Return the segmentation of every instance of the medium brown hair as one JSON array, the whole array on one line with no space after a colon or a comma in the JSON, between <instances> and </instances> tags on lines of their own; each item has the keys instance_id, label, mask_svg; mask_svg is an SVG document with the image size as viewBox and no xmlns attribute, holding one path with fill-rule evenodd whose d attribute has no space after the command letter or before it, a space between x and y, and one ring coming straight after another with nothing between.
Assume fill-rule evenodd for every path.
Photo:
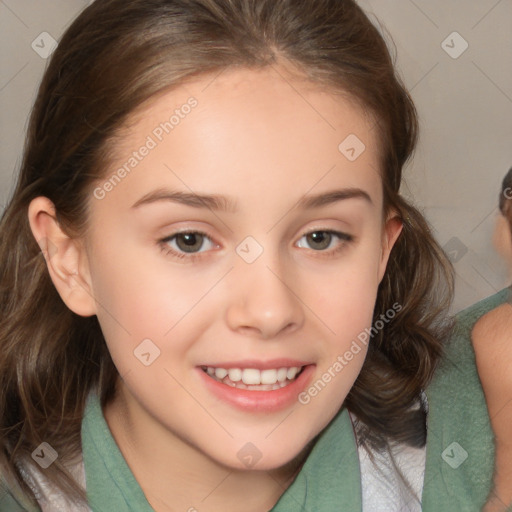
<instances>
[{"instance_id":1,"label":"medium brown hair","mask_svg":"<svg viewBox=\"0 0 512 512\"><path fill-rule=\"evenodd\" d=\"M66 308L51 281L40 248L32 236L27 219L28 204L37 196L46 196L54 203L59 223L73 236L80 236L87 227L87 207L94 182L106 174L112 155L111 147L131 113L149 99L199 75L236 67L263 68L284 59L304 72L308 79L330 90L349 93L377 122L385 212L396 211L405 225L390 257L388 268L378 291L374 320L397 304L401 306L395 317L373 336L364 366L344 404L359 418L372 442L388 439L423 446L426 434L425 407L415 408L436 367L447 331L443 318L451 299L453 280L449 263L431 233L422 215L399 194L402 171L416 144L418 125L415 107L397 75L384 39L353 0L98 0L85 9L65 33L45 72L30 120L24 155L14 195L5 211L0 226L0 292L1 296L0 345L0 468L5 475L22 486L27 496L34 497L16 467L44 440L60 454L43 475L68 496L85 497L65 467L81 452L80 429L86 398L92 389L98 391L103 406L113 398L118 374L110 356L96 317L81 318Z\"/></svg>"},{"instance_id":2,"label":"medium brown hair","mask_svg":"<svg viewBox=\"0 0 512 512\"><path fill-rule=\"evenodd\" d=\"M511 167L504 177L502 181L501 190L499 198L499 208L502 215L507 219L511 233L512 231L512 169Z\"/></svg>"}]
</instances>

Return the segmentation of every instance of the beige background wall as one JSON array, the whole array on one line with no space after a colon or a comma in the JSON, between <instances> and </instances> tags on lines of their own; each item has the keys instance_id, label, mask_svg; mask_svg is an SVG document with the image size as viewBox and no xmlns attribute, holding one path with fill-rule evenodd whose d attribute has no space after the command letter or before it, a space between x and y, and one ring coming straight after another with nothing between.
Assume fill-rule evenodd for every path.
<instances>
[{"instance_id":1,"label":"beige background wall","mask_svg":"<svg viewBox=\"0 0 512 512\"><path fill-rule=\"evenodd\" d=\"M454 311L459 310L509 284L505 265L491 248L491 235L497 211L497 198L502 177L512 165L512 0L359 0L362 7L376 15L392 36L396 45L398 66L419 110L422 129L420 147L406 173L404 191L424 210L440 241L452 254L457 274L457 289ZM20 159L26 121L52 42L51 38L58 39L73 18L90 2L82 0L0 0L0 208L8 199Z\"/></svg>"}]
</instances>

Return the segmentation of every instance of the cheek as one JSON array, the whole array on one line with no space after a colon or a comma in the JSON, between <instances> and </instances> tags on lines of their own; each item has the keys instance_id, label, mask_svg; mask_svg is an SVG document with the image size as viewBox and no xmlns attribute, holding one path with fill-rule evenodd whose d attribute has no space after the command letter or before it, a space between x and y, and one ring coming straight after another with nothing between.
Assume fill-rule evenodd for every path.
<instances>
[{"instance_id":1,"label":"cheek","mask_svg":"<svg viewBox=\"0 0 512 512\"><path fill-rule=\"evenodd\" d=\"M311 298L311 303L317 305L316 313L326 328L325 343L322 348L322 356L319 361L316 379L299 400L302 404L313 403L326 413L325 419L338 410L359 374L365 359L372 333L375 328L372 324L373 315L379 282L378 273L380 258L380 246L375 242L359 248L349 258L337 265L336 271L324 276Z\"/></svg>"},{"instance_id":2,"label":"cheek","mask_svg":"<svg viewBox=\"0 0 512 512\"><path fill-rule=\"evenodd\" d=\"M130 331L139 332L149 326L162 330L158 335L162 335L198 301L208 288L205 278L198 272L192 272L175 264L170 264L160 252L158 248L142 250L125 245L123 253L115 257L106 250L98 250L95 254L95 258L91 267L94 294L105 310Z\"/></svg>"},{"instance_id":3,"label":"cheek","mask_svg":"<svg viewBox=\"0 0 512 512\"><path fill-rule=\"evenodd\" d=\"M97 316L112 357L121 373L138 364L133 355L136 348L146 339L151 340L163 355L167 354L177 356L184 352L190 343L208 320L208 312L201 310L201 318L197 318L198 305L210 285L206 276L177 269L171 270L163 255L161 259L164 264L154 260L149 265L147 256L127 249L118 257L114 258L106 251L97 251L91 270L94 296L98 304Z\"/></svg>"},{"instance_id":4,"label":"cheek","mask_svg":"<svg viewBox=\"0 0 512 512\"><path fill-rule=\"evenodd\" d=\"M316 300L329 326L341 343L346 342L347 337L354 337L371 324L379 283L380 246L376 243L372 243L353 252L350 257L340 263L336 268L323 278L322 286L316 287Z\"/></svg>"},{"instance_id":5,"label":"cheek","mask_svg":"<svg viewBox=\"0 0 512 512\"><path fill-rule=\"evenodd\" d=\"M501 257L506 260L508 264L512 263L512 238L508 221L503 215L499 215L496 220L495 225L493 236L493 244L496 250Z\"/></svg>"}]
</instances>

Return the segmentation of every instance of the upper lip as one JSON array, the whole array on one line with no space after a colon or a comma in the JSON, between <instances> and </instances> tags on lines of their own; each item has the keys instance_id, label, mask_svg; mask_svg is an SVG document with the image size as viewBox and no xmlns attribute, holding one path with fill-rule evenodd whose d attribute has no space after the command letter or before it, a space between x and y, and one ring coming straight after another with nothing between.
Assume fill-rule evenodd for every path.
<instances>
[{"instance_id":1,"label":"upper lip","mask_svg":"<svg viewBox=\"0 0 512 512\"><path fill-rule=\"evenodd\" d=\"M281 368L285 367L289 368L294 367L302 367L313 363L303 361L285 358L281 358L279 359L274 359L265 361L259 360L247 360L233 361L214 363L202 364L201 367L208 367L229 369L234 368L247 368L263 370Z\"/></svg>"}]
</instances>

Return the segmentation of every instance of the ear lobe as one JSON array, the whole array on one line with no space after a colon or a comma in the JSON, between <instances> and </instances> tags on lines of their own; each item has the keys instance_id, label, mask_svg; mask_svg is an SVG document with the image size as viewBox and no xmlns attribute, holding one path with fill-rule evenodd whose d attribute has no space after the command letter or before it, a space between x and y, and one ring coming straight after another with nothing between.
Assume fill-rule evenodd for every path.
<instances>
[{"instance_id":1,"label":"ear lobe","mask_svg":"<svg viewBox=\"0 0 512 512\"><path fill-rule=\"evenodd\" d=\"M379 283L380 283L384 275L391 251L399 236L403 228L403 223L399 216L393 211L388 218L383 229L382 247L380 264L379 265Z\"/></svg>"},{"instance_id":2,"label":"ear lobe","mask_svg":"<svg viewBox=\"0 0 512 512\"><path fill-rule=\"evenodd\" d=\"M93 296L85 250L79 240L72 238L66 234L57 221L55 208L52 202L46 197L38 197L31 201L28 210L29 223L33 234L45 258L50 278L62 299L69 309L81 316L91 316L96 314L96 303Z\"/></svg>"}]
</instances>

